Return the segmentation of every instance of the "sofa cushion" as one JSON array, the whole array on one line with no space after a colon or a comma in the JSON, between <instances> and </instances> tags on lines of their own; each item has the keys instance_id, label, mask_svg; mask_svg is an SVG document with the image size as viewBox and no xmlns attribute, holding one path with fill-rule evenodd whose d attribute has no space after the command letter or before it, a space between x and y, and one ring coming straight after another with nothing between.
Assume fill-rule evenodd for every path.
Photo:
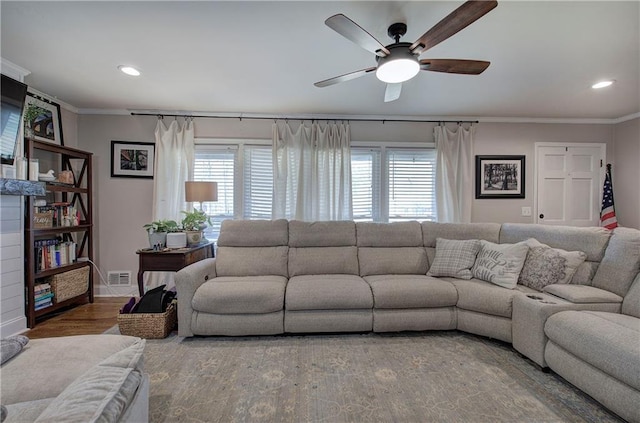
<instances>
[{"instance_id":1,"label":"sofa cushion","mask_svg":"<svg viewBox=\"0 0 640 423\"><path fill-rule=\"evenodd\" d=\"M358 247L359 274L362 276L373 275L398 274L407 274L424 275L427 271L427 258L425 249L422 247L395 247L391 248L379 247Z\"/></svg>"},{"instance_id":2,"label":"sofa cushion","mask_svg":"<svg viewBox=\"0 0 640 423\"><path fill-rule=\"evenodd\" d=\"M357 252L357 247L353 246L347 246L343 247L318 247L296 248L289 248L288 272L290 277L301 275L344 274L358 275L359 271Z\"/></svg>"},{"instance_id":3,"label":"sofa cushion","mask_svg":"<svg viewBox=\"0 0 640 423\"><path fill-rule=\"evenodd\" d=\"M97 365L91 368L65 388L63 392L55 398L34 422L114 422L118 421L132 400L143 379L142 369L143 352L146 340L141 339L132 345L108 357Z\"/></svg>"},{"instance_id":4,"label":"sofa cushion","mask_svg":"<svg viewBox=\"0 0 640 423\"><path fill-rule=\"evenodd\" d=\"M289 222L289 247L325 247L352 246L356 246L356 229L355 222L351 221L329 221L307 222L293 220Z\"/></svg>"},{"instance_id":5,"label":"sofa cushion","mask_svg":"<svg viewBox=\"0 0 640 423\"><path fill-rule=\"evenodd\" d=\"M580 251L573 251L571 252L560 249L555 249L541 243L533 238L531 238L525 241L529 249L518 283L541 291L545 286L555 284L566 284L570 282L577 269L586 259L586 254Z\"/></svg>"},{"instance_id":6,"label":"sofa cushion","mask_svg":"<svg viewBox=\"0 0 640 423\"><path fill-rule=\"evenodd\" d=\"M534 293L538 291L519 285L512 289L507 289L491 283L477 279L465 280L446 278L456 287L458 294L458 298L457 307L466 310L502 317L511 318L512 314L512 302L514 297L526 293Z\"/></svg>"},{"instance_id":7,"label":"sofa cushion","mask_svg":"<svg viewBox=\"0 0 640 423\"><path fill-rule=\"evenodd\" d=\"M285 297L285 309L290 310L324 310L347 309L371 309L373 305L373 299L370 286L359 276L344 274L327 274L325 275L308 275L292 277L288 282Z\"/></svg>"},{"instance_id":8,"label":"sofa cushion","mask_svg":"<svg viewBox=\"0 0 640 423\"><path fill-rule=\"evenodd\" d=\"M284 305L284 297L287 278L280 276L245 276L243 277L217 277L202 284L196 291L192 300L193 309L200 312L216 314L246 314L269 313L282 310Z\"/></svg>"},{"instance_id":9,"label":"sofa cushion","mask_svg":"<svg viewBox=\"0 0 640 423\"><path fill-rule=\"evenodd\" d=\"M21 402L57 397L67 386L90 368L113 354L138 342L139 338L120 335L83 335L38 339L32 339L22 352L0 368L0 386L2 403L6 405ZM34 383L40 375L47 374L47 383ZM64 356L64 360L59 359Z\"/></svg>"},{"instance_id":10,"label":"sofa cushion","mask_svg":"<svg viewBox=\"0 0 640 423\"><path fill-rule=\"evenodd\" d=\"M637 318L626 315L614 313L586 311L563 311L549 317L545 325L545 333L551 341L580 359L640 391L640 350L637 343L640 338L640 324Z\"/></svg>"},{"instance_id":11,"label":"sofa cushion","mask_svg":"<svg viewBox=\"0 0 640 423\"><path fill-rule=\"evenodd\" d=\"M603 258L593 279L593 286L613 292L621 296L625 296L635 277L640 271L640 230L628 228L618 227L613 231L613 235L610 240Z\"/></svg>"},{"instance_id":12,"label":"sofa cushion","mask_svg":"<svg viewBox=\"0 0 640 423\"><path fill-rule=\"evenodd\" d=\"M12 404L6 407L7 411L7 418L2 420L2 423L17 423L34 422L39 416L56 398L48 398L44 399Z\"/></svg>"},{"instance_id":13,"label":"sofa cushion","mask_svg":"<svg viewBox=\"0 0 640 423\"><path fill-rule=\"evenodd\" d=\"M523 242L515 244L497 244L482 240L480 242L481 246L471 271L474 278L480 279L510 289L516 288L519 276L525 261L529 247Z\"/></svg>"},{"instance_id":14,"label":"sofa cushion","mask_svg":"<svg viewBox=\"0 0 640 423\"><path fill-rule=\"evenodd\" d=\"M501 225L497 223L446 223L428 222L426 221L421 223L423 234L424 247L436 247L437 238L453 239L458 240L481 239L492 242L498 243L500 235Z\"/></svg>"},{"instance_id":15,"label":"sofa cushion","mask_svg":"<svg viewBox=\"0 0 640 423\"><path fill-rule=\"evenodd\" d=\"M640 272L635 278L633 284L624 298L622 306L621 312L625 314L640 318Z\"/></svg>"},{"instance_id":16,"label":"sofa cushion","mask_svg":"<svg viewBox=\"0 0 640 423\"><path fill-rule=\"evenodd\" d=\"M438 238L436 244L436 252L434 260L429 269L426 275L433 276L438 276L453 277L463 279L471 279L472 276L471 269L475 262L477 254L480 248L480 240L453 240Z\"/></svg>"},{"instance_id":17,"label":"sofa cushion","mask_svg":"<svg viewBox=\"0 0 640 423\"><path fill-rule=\"evenodd\" d=\"M380 275L363 277L371 287L374 300L374 308L379 309L433 308L455 306L458 298L456 289L450 282L423 275L403 275Z\"/></svg>"},{"instance_id":18,"label":"sofa cushion","mask_svg":"<svg viewBox=\"0 0 640 423\"><path fill-rule=\"evenodd\" d=\"M286 246L288 242L288 222L284 219L276 220L224 220L221 225L220 234L216 244L220 247L256 247L279 246Z\"/></svg>"},{"instance_id":19,"label":"sofa cushion","mask_svg":"<svg viewBox=\"0 0 640 423\"><path fill-rule=\"evenodd\" d=\"M408 222L378 223L376 222L357 222L356 227L357 245L360 247L423 247L422 231L420 223L416 221L410 221Z\"/></svg>"},{"instance_id":20,"label":"sofa cushion","mask_svg":"<svg viewBox=\"0 0 640 423\"><path fill-rule=\"evenodd\" d=\"M543 291L564 299L573 303L622 303L623 298L611 292L590 286L580 285L556 284L546 286Z\"/></svg>"},{"instance_id":21,"label":"sofa cushion","mask_svg":"<svg viewBox=\"0 0 640 423\"><path fill-rule=\"evenodd\" d=\"M218 276L260 276L265 275L288 276L287 260L288 254L288 246L278 246L276 247L219 247L217 250L216 265L215 269Z\"/></svg>"},{"instance_id":22,"label":"sofa cushion","mask_svg":"<svg viewBox=\"0 0 640 423\"><path fill-rule=\"evenodd\" d=\"M527 224L503 223L500 232L500 243L516 243L532 238L553 248L557 248L569 251L583 251L586 255L586 260L591 261L600 262L604 255L610 236L610 231L604 228L588 227L553 226L536 224Z\"/></svg>"}]
</instances>

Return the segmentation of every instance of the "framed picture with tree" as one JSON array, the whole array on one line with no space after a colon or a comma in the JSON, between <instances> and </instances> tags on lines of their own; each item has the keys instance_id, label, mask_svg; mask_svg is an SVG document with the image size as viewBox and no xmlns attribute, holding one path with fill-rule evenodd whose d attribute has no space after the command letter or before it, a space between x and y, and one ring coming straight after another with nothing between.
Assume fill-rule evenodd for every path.
<instances>
[{"instance_id":1,"label":"framed picture with tree","mask_svg":"<svg viewBox=\"0 0 640 423\"><path fill-rule=\"evenodd\" d=\"M495 156L484 155L480 156L476 156L476 192L475 199L481 199L525 198L525 156L507 155L497 155Z\"/></svg>"}]
</instances>

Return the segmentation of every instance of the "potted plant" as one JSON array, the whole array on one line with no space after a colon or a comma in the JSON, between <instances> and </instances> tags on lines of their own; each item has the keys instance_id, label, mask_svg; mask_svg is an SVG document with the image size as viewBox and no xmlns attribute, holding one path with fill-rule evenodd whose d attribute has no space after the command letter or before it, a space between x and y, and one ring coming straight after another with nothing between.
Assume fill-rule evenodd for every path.
<instances>
[{"instance_id":1,"label":"potted plant","mask_svg":"<svg viewBox=\"0 0 640 423\"><path fill-rule=\"evenodd\" d=\"M186 232L188 245L192 245L199 244L204 239L203 235L203 231L206 227L207 222L210 226L211 224L210 219L203 210L195 210L191 211L181 211L185 215L182 221L182 229Z\"/></svg>"},{"instance_id":2,"label":"potted plant","mask_svg":"<svg viewBox=\"0 0 640 423\"><path fill-rule=\"evenodd\" d=\"M178 225L176 221L172 220L159 220L144 225L143 228L148 232L150 247L153 248L164 248L166 245L166 238L167 232L172 231L178 230Z\"/></svg>"}]
</instances>

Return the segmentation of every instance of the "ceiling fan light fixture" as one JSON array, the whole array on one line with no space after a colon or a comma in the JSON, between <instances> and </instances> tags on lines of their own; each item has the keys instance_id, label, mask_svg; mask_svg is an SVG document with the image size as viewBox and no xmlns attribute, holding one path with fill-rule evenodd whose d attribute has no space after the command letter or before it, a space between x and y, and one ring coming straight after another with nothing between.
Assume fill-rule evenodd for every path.
<instances>
[{"instance_id":1,"label":"ceiling fan light fixture","mask_svg":"<svg viewBox=\"0 0 640 423\"><path fill-rule=\"evenodd\" d=\"M130 76L140 76L141 72L137 69L131 66L125 65L119 65L118 68L120 71Z\"/></svg>"},{"instance_id":2,"label":"ceiling fan light fixture","mask_svg":"<svg viewBox=\"0 0 640 423\"><path fill-rule=\"evenodd\" d=\"M592 85L592 88L595 89L599 89L607 87L612 85L615 82L612 80L602 80L604 81L600 81Z\"/></svg>"},{"instance_id":3,"label":"ceiling fan light fixture","mask_svg":"<svg viewBox=\"0 0 640 423\"><path fill-rule=\"evenodd\" d=\"M398 59L384 61L383 63L380 63L376 71L377 78L383 82L388 83L400 83L409 80L418 74L420 70L420 66L416 58L396 58Z\"/></svg>"}]
</instances>

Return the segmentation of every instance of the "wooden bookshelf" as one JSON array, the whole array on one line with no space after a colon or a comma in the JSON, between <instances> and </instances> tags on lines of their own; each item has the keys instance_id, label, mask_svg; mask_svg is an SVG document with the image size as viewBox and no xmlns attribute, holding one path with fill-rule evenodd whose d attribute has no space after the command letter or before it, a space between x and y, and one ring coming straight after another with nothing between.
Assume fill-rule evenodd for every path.
<instances>
[{"instance_id":1,"label":"wooden bookshelf","mask_svg":"<svg viewBox=\"0 0 640 423\"><path fill-rule=\"evenodd\" d=\"M71 226L34 227L35 202L43 197L25 197L24 243L25 253L25 311L28 327L33 328L38 320L69 307L94 301L94 297L92 264L88 260L93 261L92 181L92 153L44 142L25 137L25 157L30 158L38 158L44 154L59 162L60 170L71 170L74 177L74 184L62 184L55 182L46 182L45 187L47 201L68 203L77 209L78 223ZM87 289L83 294L57 302L54 291L53 304L39 310L35 310L35 285L46 282L52 276L89 266ZM76 260L56 267L37 268L36 242L40 240L58 238L65 242L74 242Z\"/></svg>"}]
</instances>

